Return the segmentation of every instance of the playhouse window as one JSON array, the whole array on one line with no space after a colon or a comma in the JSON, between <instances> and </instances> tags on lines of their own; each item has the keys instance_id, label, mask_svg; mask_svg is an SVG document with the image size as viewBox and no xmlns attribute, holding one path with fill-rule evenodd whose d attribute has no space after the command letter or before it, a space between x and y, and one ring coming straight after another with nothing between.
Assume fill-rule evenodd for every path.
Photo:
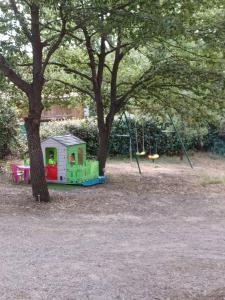
<instances>
[{"instance_id":1,"label":"playhouse window","mask_svg":"<svg viewBox=\"0 0 225 300\"><path fill-rule=\"evenodd\" d=\"M69 156L69 160L71 165L74 165L75 163L75 153L71 153Z\"/></svg>"},{"instance_id":2,"label":"playhouse window","mask_svg":"<svg viewBox=\"0 0 225 300\"><path fill-rule=\"evenodd\" d=\"M78 151L78 163L79 165L83 165L83 148L79 148Z\"/></svg>"}]
</instances>

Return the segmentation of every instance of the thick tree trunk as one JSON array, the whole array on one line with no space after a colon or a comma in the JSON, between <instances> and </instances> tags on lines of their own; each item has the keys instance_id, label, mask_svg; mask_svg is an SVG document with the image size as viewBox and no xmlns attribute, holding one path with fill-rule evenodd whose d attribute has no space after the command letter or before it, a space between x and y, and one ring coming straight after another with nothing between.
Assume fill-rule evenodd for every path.
<instances>
[{"instance_id":1,"label":"thick tree trunk","mask_svg":"<svg viewBox=\"0 0 225 300\"><path fill-rule=\"evenodd\" d=\"M105 167L108 153L109 139L110 131L109 133L105 125L104 127L106 128L101 128L99 131L99 149L98 153L99 169L99 174L100 176L104 176L105 172Z\"/></svg>"},{"instance_id":2,"label":"thick tree trunk","mask_svg":"<svg viewBox=\"0 0 225 300\"><path fill-rule=\"evenodd\" d=\"M30 159L31 173L31 179L33 195L36 200L46 202L50 200L50 198L46 181L45 176L45 174L43 158L41 147L40 136L40 119L38 118L32 118L28 117L25 121L25 125L27 133L28 146Z\"/></svg>"},{"instance_id":3,"label":"thick tree trunk","mask_svg":"<svg viewBox=\"0 0 225 300\"><path fill-rule=\"evenodd\" d=\"M98 119L99 139L99 149L98 154L99 168L99 172L100 176L104 176L105 172L106 161L107 159L109 147L109 142L111 131L112 126L114 118L115 113L113 108L109 113L106 119L106 123L104 123Z\"/></svg>"}]
</instances>

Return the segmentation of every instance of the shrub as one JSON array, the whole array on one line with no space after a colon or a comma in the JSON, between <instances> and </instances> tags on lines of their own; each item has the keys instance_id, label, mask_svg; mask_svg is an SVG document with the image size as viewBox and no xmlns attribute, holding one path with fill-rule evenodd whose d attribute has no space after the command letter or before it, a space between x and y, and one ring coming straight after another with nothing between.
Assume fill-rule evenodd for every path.
<instances>
[{"instance_id":1,"label":"shrub","mask_svg":"<svg viewBox=\"0 0 225 300\"><path fill-rule=\"evenodd\" d=\"M67 120L47 122L41 124L41 136L42 140L55 135L73 134L83 140L87 143L87 152L89 156L96 156L98 149L98 133L96 121L93 117L85 121L75 120ZM177 155L181 153L182 148L179 140L173 127L170 123L166 123L159 120L158 121L150 119L144 122L144 146L147 153L155 154L154 153L170 155ZM225 143L219 136L219 128L203 126L199 128L191 128L181 123L178 119L174 119L175 125L179 132L185 145L187 150L208 150L218 154L225 155ZM121 155L128 155L129 151L129 137L121 136L122 135L128 135L129 133L126 122L117 118L114 122L110 139L109 151L112 156ZM136 121L133 119L128 119L132 141L133 152L137 152L137 147L136 140L138 140L138 145L139 151L143 151L143 125L142 121ZM26 140L20 138L19 149L26 149Z\"/></svg>"},{"instance_id":2,"label":"shrub","mask_svg":"<svg viewBox=\"0 0 225 300\"><path fill-rule=\"evenodd\" d=\"M137 150L137 141L139 151L143 151L143 133L144 135L144 147L147 152L172 155L180 153L181 149L181 146L176 134L171 126L171 125L160 123L159 121L147 120L144 124L144 129L142 121L136 121L133 119L128 119L129 127L132 139L132 148L135 153ZM74 120L54 121L47 123L43 123L41 127L41 135L42 139L55 135L72 134L86 141L87 145L87 151L89 155L96 155L98 150L98 133L96 121L93 119L82 121ZM124 135L129 135L129 131L126 122L117 118L114 122L110 139L109 151L111 155L127 155L129 152L129 138ZM188 129L181 133L183 139L186 144L188 150L195 148L198 140L199 131Z\"/></svg>"},{"instance_id":3,"label":"shrub","mask_svg":"<svg viewBox=\"0 0 225 300\"><path fill-rule=\"evenodd\" d=\"M225 142L224 137L225 136L221 135L221 129L214 126L210 126L208 129L208 133L204 136L204 149L219 155L225 156Z\"/></svg>"},{"instance_id":4,"label":"shrub","mask_svg":"<svg viewBox=\"0 0 225 300\"><path fill-rule=\"evenodd\" d=\"M42 140L47 138L51 136L57 135L72 134L87 142L87 151L89 155L94 156L96 155L98 148L98 135L96 123L93 119L89 119L88 121L72 120L53 121L51 122L46 123L42 123L41 128L41 136Z\"/></svg>"},{"instance_id":5,"label":"shrub","mask_svg":"<svg viewBox=\"0 0 225 300\"><path fill-rule=\"evenodd\" d=\"M12 153L13 148L15 148L17 135L18 121L16 113L16 110L12 107L9 106L7 102L0 99L0 157L1 159L8 155Z\"/></svg>"}]
</instances>

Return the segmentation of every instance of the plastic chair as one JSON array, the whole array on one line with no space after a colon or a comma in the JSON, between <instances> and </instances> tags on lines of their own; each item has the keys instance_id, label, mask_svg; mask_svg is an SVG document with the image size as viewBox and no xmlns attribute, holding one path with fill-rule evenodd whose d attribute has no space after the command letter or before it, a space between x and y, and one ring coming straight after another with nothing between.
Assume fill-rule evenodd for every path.
<instances>
[{"instance_id":1,"label":"plastic chair","mask_svg":"<svg viewBox=\"0 0 225 300\"><path fill-rule=\"evenodd\" d=\"M15 164L14 163L11 167L12 174L12 178L13 182L18 183L22 180L24 180L24 172L20 170L19 169L17 165Z\"/></svg>"}]
</instances>

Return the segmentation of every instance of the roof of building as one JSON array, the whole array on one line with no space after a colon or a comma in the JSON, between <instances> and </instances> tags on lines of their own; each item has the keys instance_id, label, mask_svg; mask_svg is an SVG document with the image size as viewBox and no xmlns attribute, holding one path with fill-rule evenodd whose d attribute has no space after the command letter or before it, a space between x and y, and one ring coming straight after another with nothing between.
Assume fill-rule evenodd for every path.
<instances>
[{"instance_id":1,"label":"roof of building","mask_svg":"<svg viewBox=\"0 0 225 300\"><path fill-rule=\"evenodd\" d=\"M62 136L56 136L50 137L44 141L47 141L48 139L52 139L61 144L65 146L69 146L81 144L86 144L86 142L85 142L77 137L76 137L72 135L66 135Z\"/></svg>"}]
</instances>

